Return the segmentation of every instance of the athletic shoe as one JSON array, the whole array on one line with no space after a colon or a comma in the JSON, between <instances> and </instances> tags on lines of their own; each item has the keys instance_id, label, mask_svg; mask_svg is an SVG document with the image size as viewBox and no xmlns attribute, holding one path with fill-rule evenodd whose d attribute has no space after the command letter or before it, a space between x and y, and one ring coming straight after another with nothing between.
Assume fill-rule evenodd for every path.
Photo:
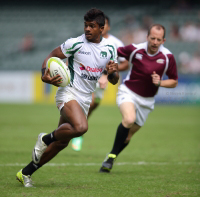
<instances>
[{"instance_id":1,"label":"athletic shoe","mask_svg":"<svg viewBox=\"0 0 200 197\"><path fill-rule=\"evenodd\" d=\"M33 182L32 184L31 176L29 175L27 176L22 174L22 168L18 173L17 171L16 178L16 179L24 185L24 187L33 187Z\"/></svg>"},{"instance_id":2,"label":"athletic shoe","mask_svg":"<svg viewBox=\"0 0 200 197\"><path fill-rule=\"evenodd\" d=\"M83 139L83 137L81 136L79 137L73 138L72 141L72 149L76 151L80 151L82 147Z\"/></svg>"},{"instance_id":3,"label":"athletic shoe","mask_svg":"<svg viewBox=\"0 0 200 197\"><path fill-rule=\"evenodd\" d=\"M41 157L46 149L47 147L47 145L42 141L42 137L47 134L45 133L41 133L38 135L38 139L34 148L32 152L32 159L34 163L38 164L40 161Z\"/></svg>"},{"instance_id":4,"label":"athletic shoe","mask_svg":"<svg viewBox=\"0 0 200 197\"><path fill-rule=\"evenodd\" d=\"M100 171L101 172L109 173L111 171L113 164L116 159L116 155L114 154L108 154L108 156L107 156L102 164L102 168L101 166Z\"/></svg>"}]
</instances>

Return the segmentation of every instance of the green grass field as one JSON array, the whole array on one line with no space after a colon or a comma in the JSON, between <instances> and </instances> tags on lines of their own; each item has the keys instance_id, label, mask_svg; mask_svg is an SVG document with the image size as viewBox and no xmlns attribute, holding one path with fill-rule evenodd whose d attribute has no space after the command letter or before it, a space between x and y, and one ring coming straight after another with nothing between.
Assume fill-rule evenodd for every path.
<instances>
[{"instance_id":1,"label":"green grass field","mask_svg":"<svg viewBox=\"0 0 200 197\"><path fill-rule=\"evenodd\" d=\"M121 116L116 106L112 107L100 106L93 114L89 120L89 130L84 136L84 142L81 152L76 152L71 149L71 144L49 163L33 174L32 178L35 183L36 188L24 188L21 183L15 180L16 173L24 166L31 161L31 153L37 139L37 135L41 132L51 132L56 128L59 116L59 112L54 105L12 105L0 104L0 177L0 196L4 197L8 196L17 197L33 197L37 196L48 197L58 196L81 197L102 197L106 196L121 197L157 197L200 196L200 106L156 106L154 112L152 112L143 128L137 133L136 133L128 147L120 154L116 161L113 169L110 174L103 174L98 172L102 162L112 146L114 139L116 129L121 120Z\"/></svg>"}]
</instances>

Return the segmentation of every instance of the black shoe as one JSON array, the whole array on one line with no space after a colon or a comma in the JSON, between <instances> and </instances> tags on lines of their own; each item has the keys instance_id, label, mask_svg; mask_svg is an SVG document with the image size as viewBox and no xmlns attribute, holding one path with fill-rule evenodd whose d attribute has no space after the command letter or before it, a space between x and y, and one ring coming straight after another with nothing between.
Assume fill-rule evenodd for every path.
<instances>
[{"instance_id":1,"label":"black shoe","mask_svg":"<svg viewBox=\"0 0 200 197\"><path fill-rule=\"evenodd\" d=\"M109 154L106 158L102 164L102 168L101 166L99 173L100 172L110 173L111 170L114 162L116 158L116 155L112 154Z\"/></svg>"}]
</instances>

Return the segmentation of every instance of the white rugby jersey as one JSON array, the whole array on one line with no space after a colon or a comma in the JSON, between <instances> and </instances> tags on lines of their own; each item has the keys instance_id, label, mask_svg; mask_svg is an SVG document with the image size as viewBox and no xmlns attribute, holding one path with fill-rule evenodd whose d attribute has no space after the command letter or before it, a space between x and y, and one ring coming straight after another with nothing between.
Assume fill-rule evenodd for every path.
<instances>
[{"instance_id":1,"label":"white rugby jersey","mask_svg":"<svg viewBox=\"0 0 200 197\"><path fill-rule=\"evenodd\" d=\"M68 65L70 70L71 76L70 86L73 87L81 92L86 93L93 93L96 87L96 84L107 64L111 60L117 63L117 54L115 46L103 37L100 43L94 43L90 42L85 38L85 34L83 34L76 38L71 38L67 40L60 46L63 53L68 59Z\"/></svg>"},{"instance_id":2,"label":"white rugby jersey","mask_svg":"<svg viewBox=\"0 0 200 197\"><path fill-rule=\"evenodd\" d=\"M120 47L124 47L124 46L123 42L116 37L110 34L109 34L108 38L106 38L109 42L113 43L116 49ZM117 58L119 62L119 63L124 61L127 60L123 57L119 57Z\"/></svg>"}]
</instances>

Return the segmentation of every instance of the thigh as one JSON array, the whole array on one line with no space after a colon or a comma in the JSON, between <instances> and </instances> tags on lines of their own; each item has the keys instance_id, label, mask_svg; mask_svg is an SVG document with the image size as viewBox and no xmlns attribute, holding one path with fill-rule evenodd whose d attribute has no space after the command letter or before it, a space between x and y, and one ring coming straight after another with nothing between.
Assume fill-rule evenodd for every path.
<instances>
[{"instance_id":1,"label":"thigh","mask_svg":"<svg viewBox=\"0 0 200 197\"><path fill-rule=\"evenodd\" d=\"M63 88L58 88L58 90L56 94L56 104L59 110L61 111L65 104L65 103L69 103L71 101L75 101L79 104L86 115L87 116L89 109L92 98L92 94L91 93L85 94L87 93L82 93L75 89L71 87L67 87Z\"/></svg>"},{"instance_id":2,"label":"thigh","mask_svg":"<svg viewBox=\"0 0 200 197\"><path fill-rule=\"evenodd\" d=\"M119 107L119 108L123 118L130 116L134 116L132 114L136 113L135 112L135 108L134 103L130 102L126 102L122 103Z\"/></svg>"},{"instance_id":3,"label":"thigh","mask_svg":"<svg viewBox=\"0 0 200 197\"><path fill-rule=\"evenodd\" d=\"M62 107L60 114L61 112L60 122L63 123L70 123L73 128L76 125L87 124L87 120L86 116L78 102L76 100L72 100L64 104L63 109Z\"/></svg>"},{"instance_id":4,"label":"thigh","mask_svg":"<svg viewBox=\"0 0 200 197\"><path fill-rule=\"evenodd\" d=\"M125 102L123 103L119 106L121 114L122 114L122 124L127 128L131 128L134 123L136 119L136 115L134 103L130 102Z\"/></svg>"}]
</instances>

